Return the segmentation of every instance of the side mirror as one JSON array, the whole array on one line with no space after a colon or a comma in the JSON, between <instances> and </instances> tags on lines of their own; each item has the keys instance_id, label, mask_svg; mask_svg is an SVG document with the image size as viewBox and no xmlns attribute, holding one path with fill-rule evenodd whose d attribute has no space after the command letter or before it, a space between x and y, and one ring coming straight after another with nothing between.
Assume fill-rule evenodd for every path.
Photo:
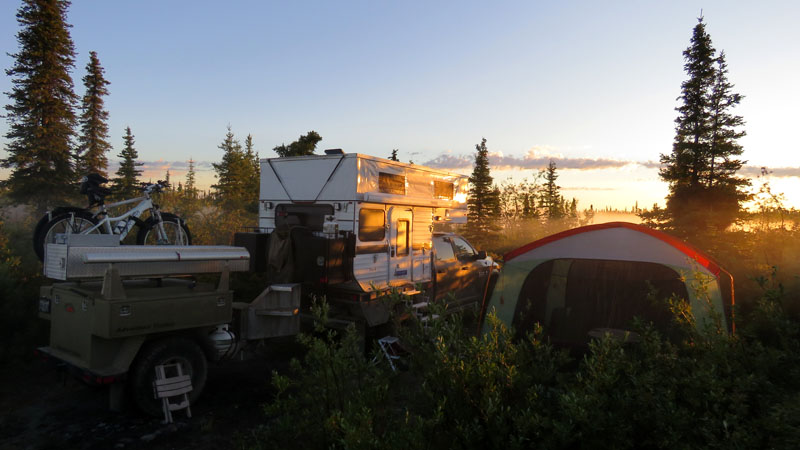
<instances>
[{"instance_id":1,"label":"side mirror","mask_svg":"<svg viewBox=\"0 0 800 450\"><path fill-rule=\"evenodd\" d=\"M481 259L486 259L487 255L485 251L481 250L480 252L479 250L476 256L476 259L480 260Z\"/></svg>"}]
</instances>

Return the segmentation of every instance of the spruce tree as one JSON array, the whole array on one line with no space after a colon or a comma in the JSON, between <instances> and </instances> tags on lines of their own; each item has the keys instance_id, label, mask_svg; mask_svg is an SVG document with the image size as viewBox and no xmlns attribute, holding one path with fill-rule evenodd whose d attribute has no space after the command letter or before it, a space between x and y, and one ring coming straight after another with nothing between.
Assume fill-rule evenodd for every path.
<instances>
[{"instance_id":1,"label":"spruce tree","mask_svg":"<svg viewBox=\"0 0 800 450\"><path fill-rule=\"evenodd\" d=\"M540 201L540 207L543 211L547 219L561 219L564 215L563 199L560 193L560 187L556 183L558 176L556 163L551 159L548 166L545 170L544 177L545 182L542 187L542 190L539 197Z\"/></svg>"},{"instance_id":2,"label":"spruce tree","mask_svg":"<svg viewBox=\"0 0 800 450\"><path fill-rule=\"evenodd\" d=\"M137 193L137 189L139 185L138 177L141 175L142 171L136 168L144 164L136 161L138 154L134 147L134 136L131 131L131 127L127 127L123 139L123 149L117 156L122 159L119 167L116 173L117 177L113 180L114 184L115 195L119 198L127 198L134 197Z\"/></svg>"},{"instance_id":3,"label":"spruce tree","mask_svg":"<svg viewBox=\"0 0 800 450\"><path fill-rule=\"evenodd\" d=\"M258 212L258 206L260 182L260 165L259 156L254 147L252 135L248 134L245 140L245 152L244 157L247 164L248 172L245 179L245 194L246 208L253 212Z\"/></svg>"},{"instance_id":4,"label":"spruce tree","mask_svg":"<svg viewBox=\"0 0 800 450\"><path fill-rule=\"evenodd\" d=\"M24 0L16 15L21 29L16 36L20 51L10 55L15 61L12 68L6 70L13 87L7 94L13 103L5 106L9 128L6 134L8 158L0 160L1 167L12 169L10 176L1 185L8 188L11 199L16 202L33 204L40 209L65 201L74 190L72 186L75 180L71 144L75 123L74 107L77 101L70 72L74 65L74 47L66 18L70 2L62 0Z\"/></svg>"},{"instance_id":5,"label":"spruce tree","mask_svg":"<svg viewBox=\"0 0 800 450\"><path fill-rule=\"evenodd\" d=\"M258 186L259 180L257 158L252 146L252 138L249 139L248 148L243 149L240 143L235 137L229 125L224 141L218 146L223 152L222 162L212 164L217 174L218 181L213 187L217 192L219 204L229 211L241 210L257 212L258 192Z\"/></svg>"},{"instance_id":6,"label":"spruce tree","mask_svg":"<svg viewBox=\"0 0 800 450\"><path fill-rule=\"evenodd\" d=\"M675 109L679 114L676 120L676 134L671 154L661 154L660 178L669 183L666 212L667 222L664 226L682 232L710 229L722 230L733 222L741 209L741 202L748 198L743 189L750 181L734 176L744 163L737 158L743 151L737 140L745 134L737 128L745 125L742 117L731 114L731 109L740 103L742 96L732 92L733 86L727 81L727 67L724 52L717 57L701 16L694 28L689 47L683 53L685 62L684 68L689 78L682 83L679 100L683 103Z\"/></svg>"},{"instance_id":7,"label":"spruce tree","mask_svg":"<svg viewBox=\"0 0 800 450\"><path fill-rule=\"evenodd\" d=\"M106 154L111 148L108 139L108 113L104 108L104 98L109 92L106 86L110 84L103 76L104 70L101 66L96 52L92 51L90 55L90 60L86 67L87 74L82 78L86 91L82 100L82 113L79 120L81 127L81 132L78 140L77 161L77 175L80 176L91 173L98 173L107 178L107 159Z\"/></svg>"},{"instance_id":8,"label":"spruce tree","mask_svg":"<svg viewBox=\"0 0 800 450\"><path fill-rule=\"evenodd\" d=\"M498 211L500 205L499 190L494 188L488 160L488 150L485 137L480 144L476 145L475 163L472 174L469 178L470 189L467 201L468 211L467 236L480 245L490 241L497 229Z\"/></svg>"},{"instance_id":9,"label":"spruce tree","mask_svg":"<svg viewBox=\"0 0 800 450\"><path fill-rule=\"evenodd\" d=\"M187 171L185 188L184 189L188 197L193 198L197 197L196 181L195 180L196 176L193 159L188 160L188 171Z\"/></svg>"},{"instance_id":10,"label":"spruce tree","mask_svg":"<svg viewBox=\"0 0 800 450\"><path fill-rule=\"evenodd\" d=\"M313 155L318 143L322 138L318 133L312 130L305 135L301 135L298 140L291 143L288 146L284 144L274 147L274 151L281 157Z\"/></svg>"}]
</instances>

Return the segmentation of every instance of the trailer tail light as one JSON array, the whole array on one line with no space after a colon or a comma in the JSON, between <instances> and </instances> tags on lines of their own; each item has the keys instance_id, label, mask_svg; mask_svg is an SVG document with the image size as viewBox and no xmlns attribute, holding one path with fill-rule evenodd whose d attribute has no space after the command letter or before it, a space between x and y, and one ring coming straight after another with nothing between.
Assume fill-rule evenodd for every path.
<instances>
[{"instance_id":1,"label":"trailer tail light","mask_svg":"<svg viewBox=\"0 0 800 450\"><path fill-rule=\"evenodd\" d=\"M326 276L324 276L319 279L319 282L323 284L327 284L328 282L328 277Z\"/></svg>"}]
</instances>

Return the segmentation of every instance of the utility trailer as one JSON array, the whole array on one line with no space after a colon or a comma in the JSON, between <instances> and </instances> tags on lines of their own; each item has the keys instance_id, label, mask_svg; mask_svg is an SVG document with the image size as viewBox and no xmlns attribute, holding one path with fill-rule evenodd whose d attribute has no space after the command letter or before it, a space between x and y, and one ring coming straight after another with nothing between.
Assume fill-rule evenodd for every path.
<instances>
[{"instance_id":1,"label":"utility trailer","mask_svg":"<svg viewBox=\"0 0 800 450\"><path fill-rule=\"evenodd\" d=\"M50 345L39 349L40 355L57 362L91 384L110 385L110 409L121 409L126 387L139 408L155 416L161 412L161 406L153 395L153 382L157 364L180 363L185 373L191 374L193 389L189 399L193 402L202 393L206 378L208 362L231 358L252 342L274 337L295 335L299 330L299 284L272 284L250 303L235 302L229 286L230 273L248 270L250 256L245 248L225 246L121 246L114 235L62 235L59 242L47 245L44 270L45 276L62 281L40 289L39 316L50 322ZM188 274L218 274L216 282L200 282Z\"/></svg>"},{"instance_id":2,"label":"utility trailer","mask_svg":"<svg viewBox=\"0 0 800 450\"><path fill-rule=\"evenodd\" d=\"M179 363L192 379L191 403L199 397L205 383L208 362L232 358L253 342L299 333L301 317L313 297L325 296L331 306L329 326L357 325L361 330L386 324L390 318L389 302L383 301L387 294L397 290L422 309L437 287L436 273L448 273L443 266L437 271L432 224L466 222L467 177L410 164L339 151L328 155L261 160L260 222L255 232L237 233L234 246L121 246L115 235L61 235L45 249L44 274L59 282L40 289L39 316L50 321L50 343L39 352L75 372L89 383L110 385L110 408L119 410L127 388L139 408L156 416L162 410L152 393L156 365ZM229 283L230 272L266 272L264 291L250 302L235 302ZM473 263L474 271L460 271L459 281L482 271L485 280L494 263L482 252L474 252L448 263L466 267ZM198 281L217 275L214 282Z\"/></svg>"},{"instance_id":3,"label":"utility trailer","mask_svg":"<svg viewBox=\"0 0 800 450\"><path fill-rule=\"evenodd\" d=\"M255 232L236 234L235 244L249 248L252 270L266 272L269 282L294 282L302 284L302 301L305 306L313 296L325 296L334 314L345 322L371 328L386 323L391 315L382 297L394 290L419 299L416 303L421 305L435 287L433 248L433 227L435 223L466 223L468 177L422 166L338 150L327 150L325 155L261 159L259 226ZM483 254L486 264L491 268L491 261Z\"/></svg>"}]
</instances>

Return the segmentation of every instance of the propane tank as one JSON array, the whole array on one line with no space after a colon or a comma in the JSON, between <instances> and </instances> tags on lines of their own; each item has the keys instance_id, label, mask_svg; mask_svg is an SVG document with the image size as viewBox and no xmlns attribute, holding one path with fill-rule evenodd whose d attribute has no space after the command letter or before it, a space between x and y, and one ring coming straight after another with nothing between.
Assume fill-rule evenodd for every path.
<instances>
[{"instance_id":1,"label":"propane tank","mask_svg":"<svg viewBox=\"0 0 800 450\"><path fill-rule=\"evenodd\" d=\"M209 337L214 344L220 359L224 359L232 357L236 352L236 338L234 333L229 330L229 324L224 324L222 325L218 325L215 330L210 333Z\"/></svg>"}]
</instances>

